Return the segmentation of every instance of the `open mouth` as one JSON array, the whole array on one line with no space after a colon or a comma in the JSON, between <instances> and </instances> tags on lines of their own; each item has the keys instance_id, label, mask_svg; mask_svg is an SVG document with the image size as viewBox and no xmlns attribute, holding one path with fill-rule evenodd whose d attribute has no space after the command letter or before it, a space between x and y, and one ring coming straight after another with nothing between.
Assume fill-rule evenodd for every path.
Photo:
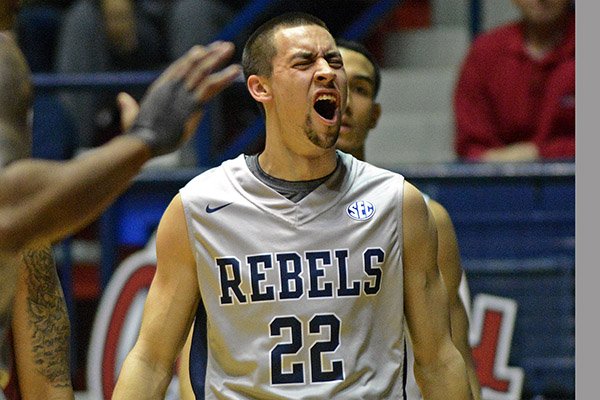
<instances>
[{"instance_id":1,"label":"open mouth","mask_svg":"<svg viewBox=\"0 0 600 400\"><path fill-rule=\"evenodd\" d=\"M319 115L325 119L330 121L334 119L336 114L337 106L337 100L336 96L329 94L320 94L317 98L313 106L315 110Z\"/></svg>"}]
</instances>

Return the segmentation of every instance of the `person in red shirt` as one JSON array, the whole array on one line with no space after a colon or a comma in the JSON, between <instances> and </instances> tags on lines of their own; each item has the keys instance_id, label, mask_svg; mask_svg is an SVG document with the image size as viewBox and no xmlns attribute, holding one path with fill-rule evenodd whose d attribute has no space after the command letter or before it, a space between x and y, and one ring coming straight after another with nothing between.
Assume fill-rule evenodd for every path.
<instances>
[{"instance_id":1,"label":"person in red shirt","mask_svg":"<svg viewBox=\"0 0 600 400\"><path fill-rule=\"evenodd\" d=\"M476 38L463 64L454 95L454 108L456 128L455 150L460 159L475 161L521 161L571 159L575 157L575 14L572 0L512 0L521 11L522 17L520 21L501 26Z\"/></svg>"}]
</instances>

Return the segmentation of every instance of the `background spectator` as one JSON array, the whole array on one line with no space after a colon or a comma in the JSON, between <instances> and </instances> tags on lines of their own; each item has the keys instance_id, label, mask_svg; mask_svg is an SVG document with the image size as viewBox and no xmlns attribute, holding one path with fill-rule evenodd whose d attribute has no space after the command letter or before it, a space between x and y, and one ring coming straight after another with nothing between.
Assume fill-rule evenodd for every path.
<instances>
[{"instance_id":1,"label":"background spectator","mask_svg":"<svg viewBox=\"0 0 600 400\"><path fill-rule=\"evenodd\" d=\"M458 156L468 160L493 161L524 161L542 159L573 158L575 154L575 16L572 0L513 0L523 16L520 21L499 27L476 38L462 67L454 98L456 130L455 149Z\"/></svg>"},{"instance_id":2,"label":"background spectator","mask_svg":"<svg viewBox=\"0 0 600 400\"><path fill-rule=\"evenodd\" d=\"M154 8L144 0L76 0L65 13L57 44L56 63L55 71L63 73L80 73L118 71L137 69L143 70L156 69L166 62L165 47L165 40L154 17ZM65 105L74 117L79 135L79 147L93 147L106 141L107 137L99 137L96 127L99 123L95 120L99 110L108 105L113 106L116 92L105 91L67 92L62 97ZM134 93L135 97L139 97L140 93Z\"/></svg>"},{"instance_id":3,"label":"background spectator","mask_svg":"<svg viewBox=\"0 0 600 400\"><path fill-rule=\"evenodd\" d=\"M54 53L64 11L72 4L73 0L23 0L22 7L17 17L16 32L19 45L33 73L42 72L53 72Z\"/></svg>"}]
</instances>

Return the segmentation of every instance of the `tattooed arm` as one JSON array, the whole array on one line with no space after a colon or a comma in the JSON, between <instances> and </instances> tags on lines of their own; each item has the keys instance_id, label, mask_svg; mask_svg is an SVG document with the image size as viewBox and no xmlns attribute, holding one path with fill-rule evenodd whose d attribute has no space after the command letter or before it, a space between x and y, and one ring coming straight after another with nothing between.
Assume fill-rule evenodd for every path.
<instances>
[{"instance_id":1,"label":"tattooed arm","mask_svg":"<svg viewBox=\"0 0 600 400\"><path fill-rule=\"evenodd\" d=\"M13 324L14 348L20 389L24 399L73 399L69 365L69 348L70 328L66 305L56 270L50 246L42 246L25 250L22 254L13 312Z\"/></svg>"}]
</instances>

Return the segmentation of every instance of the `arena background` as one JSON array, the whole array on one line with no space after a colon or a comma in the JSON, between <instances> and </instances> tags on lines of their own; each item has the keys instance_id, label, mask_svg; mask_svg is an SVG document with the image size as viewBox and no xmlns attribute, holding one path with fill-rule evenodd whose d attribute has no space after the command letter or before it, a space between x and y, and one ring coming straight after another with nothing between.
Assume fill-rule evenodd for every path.
<instances>
[{"instance_id":1,"label":"arena background","mask_svg":"<svg viewBox=\"0 0 600 400\"><path fill-rule=\"evenodd\" d=\"M363 0L363 5L338 25L338 36L364 41L383 64L382 120L368 142L367 160L399 172L447 208L455 224L464 265L469 281L472 301L470 337L486 399L571 399L575 397L575 163L567 162L487 165L456 162L451 146L452 130L451 93L460 63L474 35L516 17L516 12L509 0L379 0ZM262 125L253 109L226 126L232 140L220 147L211 142L212 119L207 117L192 145L199 161L194 167L176 168L168 157L149 165L124 195L96 222L55 248L61 277L73 324L73 375L79 399L110 396L104 392L135 335L140 309L153 268L152 235L165 206L182 185L202 170L243 151L259 148ZM34 156L49 158L68 158L76 152L72 145L73 126L56 98L64 90L99 90L144 87L158 74L154 71L79 76L59 75L33 70L36 93L34 108ZM218 36L230 40L242 25L251 25L265 16L276 1L254 0ZM46 36L50 41L57 22L41 8L27 18L48 30ZM241 84L231 89L230 98L238 98ZM243 99L235 105L240 112L248 103Z\"/></svg>"}]
</instances>

